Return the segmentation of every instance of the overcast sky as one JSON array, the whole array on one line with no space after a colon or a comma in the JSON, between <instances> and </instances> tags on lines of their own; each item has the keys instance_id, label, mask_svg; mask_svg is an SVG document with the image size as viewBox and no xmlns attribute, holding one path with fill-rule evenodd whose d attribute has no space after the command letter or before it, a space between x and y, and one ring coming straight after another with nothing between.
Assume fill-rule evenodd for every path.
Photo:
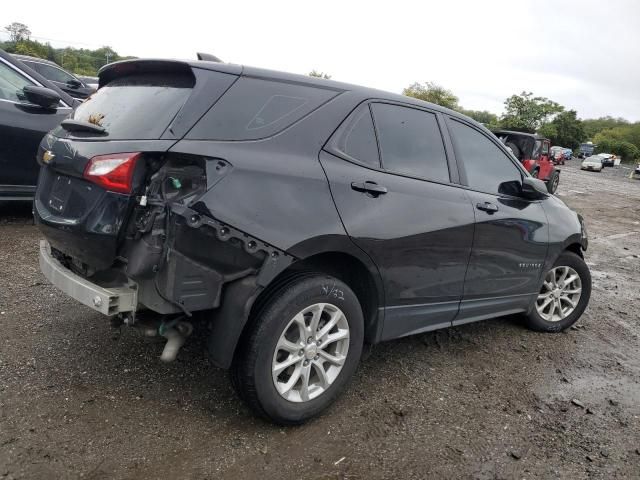
<instances>
[{"instance_id":1,"label":"overcast sky","mask_svg":"<svg viewBox=\"0 0 640 480\"><path fill-rule=\"evenodd\" d=\"M330 73L333 79L398 92L413 82L433 81L455 92L464 108L502 112L504 98L524 90L548 97L577 112L582 119L608 115L640 121L640 0L499 0L387 1L241 1L216 2L184 0L176 2L111 1L76 4L63 13L66 4L31 0L27 2L2 2L3 22L19 21L29 26L35 39L51 42L55 47L66 46L93 48L109 45L122 55L145 57L194 58L197 50L212 53L229 62L301 73L314 69Z\"/></svg>"}]
</instances>

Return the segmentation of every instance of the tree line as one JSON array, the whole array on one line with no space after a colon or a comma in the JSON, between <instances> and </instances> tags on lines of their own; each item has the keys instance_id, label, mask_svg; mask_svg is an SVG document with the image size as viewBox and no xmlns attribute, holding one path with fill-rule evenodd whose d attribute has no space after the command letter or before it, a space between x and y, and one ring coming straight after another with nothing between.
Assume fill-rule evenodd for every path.
<instances>
[{"instance_id":1,"label":"tree line","mask_svg":"<svg viewBox=\"0 0 640 480\"><path fill-rule=\"evenodd\" d=\"M576 150L582 142L591 141L597 145L597 152L615 153L628 162L640 160L640 122L632 123L622 118L615 118L608 116L595 119L579 119L575 110L568 110L563 106L545 97L534 96L533 92L523 92L509 97L504 101L505 109L503 114L499 116L491 112L464 109L460 106L458 97L451 91L434 83L414 83L403 90L402 94L440 105L462 113L485 125L490 129L500 128L539 134L550 139L553 144Z\"/></svg>"},{"instance_id":2,"label":"tree line","mask_svg":"<svg viewBox=\"0 0 640 480\"><path fill-rule=\"evenodd\" d=\"M4 28L9 35L9 41L0 42L0 48L10 53L32 56L52 61L69 71L78 75L96 76L99 69L108 63L133 57L122 57L110 47L106 46L96 49L74 48L70 47L60 48L53 48L50 43L42 43L31 38L31 32L28 26L19 22L14 22Z\"/></svg>"}]
</instances>

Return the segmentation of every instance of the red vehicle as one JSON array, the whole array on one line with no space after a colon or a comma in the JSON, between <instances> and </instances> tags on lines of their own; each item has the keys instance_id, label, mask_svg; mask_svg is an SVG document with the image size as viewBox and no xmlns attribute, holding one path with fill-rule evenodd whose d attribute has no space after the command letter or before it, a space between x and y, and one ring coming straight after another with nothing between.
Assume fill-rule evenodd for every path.
<instances>
[{"instance_id":1,"label":"red vehicle","mask_svg":"<svg viewBox=\"0 0 640 480\"><path fill-rule=\"evenodd\" d=\"M514 155L533 176L546 182L549 193L555 193L559 183L560 171L555 168L553 160L550 153L550 140L535 134L514 131L502 130L495 130L493 133L508 147L509 147Z\"/></svg>"}]
</instances>

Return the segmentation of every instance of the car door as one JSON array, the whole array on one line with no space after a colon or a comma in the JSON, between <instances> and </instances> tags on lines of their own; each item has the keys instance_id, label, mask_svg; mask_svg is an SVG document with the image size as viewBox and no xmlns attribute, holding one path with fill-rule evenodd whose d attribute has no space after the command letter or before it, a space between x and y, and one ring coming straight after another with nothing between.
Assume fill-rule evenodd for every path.
<instances>
[{"instance_id":1,"label":"car door","mask_svg":"<svg viewBox=\"0 0 640 480\"><path fill-rule=\"evenodd\" d=\"M320 154L320 159L329 180L332 194L346 230L355 243L372 258L380 270L385 290L383 340L451 325L461 300L464 277L472 245L474 222L473 209L464 190L453 183L457 178L457 170L451 166L450 155L441 135L441 120L437 113L402 105L379 102L364 103L346 119Z\"/></svg>"},{"instance_id":2,"label":"car door","mask_svg":"<svg viewBox=\"0 0 640 480\"><path fill-rule=\"evenodd\" d=\"M546 216L540 200L527 200L520 196L522 178L527 173L511 159L493 136L471 125L450 117L447 122L462 180L469 187L468 194L473 204L476 218L473 246L464 286L464 293L459 313L453 324L458 324L526 310L538 291L540 278L548 249L549 230Z\"/></svg>"},{"instance_id":3,"label":"car door","mask_svg":"<svg viewBox=\"0 0 640 480\"><path fill-rule=\"evenodd\" d=\"M50 110L28 104L21 95L22 89L28 85L39 85L36 81L10 63L0 57L0 139L0 194L3 198L27 196L31 196L35 190L39 168L36 159L37 148L44 135L58 124L71 111L70 107L62 103L59 108Z\"/></svg>"}]
</instances>

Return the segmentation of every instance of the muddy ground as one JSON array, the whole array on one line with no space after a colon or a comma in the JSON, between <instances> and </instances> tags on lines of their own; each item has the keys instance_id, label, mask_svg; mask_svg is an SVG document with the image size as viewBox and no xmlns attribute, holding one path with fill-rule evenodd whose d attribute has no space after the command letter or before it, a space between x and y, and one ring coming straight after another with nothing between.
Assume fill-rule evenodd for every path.
<instances>
[{"instance_id":1,"label":"muddy ground","mask_svg":"<svg viewBox=\"0 0 640 480\"><path fill-rule=\"evenodd\" d=\"M537 334L524 329L516 318L503 318L377 345L363 362L349 389L326 415L300 428L279 428L254 417L233 393L225 372L208 365L201 342L190 342L172 365L163 365L157 360L163 345L142 338L130 328L115 332L101 316L65 297L43 279L37 267L38 230L31 224L30 207L0 203L0 479L115 478L245 479L512 478L639 478L640 469L640 181L627 179L623 170L608 169L602 174L578 171L575 160L564 166L558 195L586 218L592 244L586 256L595 278L591 304L575 329L559 334Z\"/></svg>"}]
</instances>

